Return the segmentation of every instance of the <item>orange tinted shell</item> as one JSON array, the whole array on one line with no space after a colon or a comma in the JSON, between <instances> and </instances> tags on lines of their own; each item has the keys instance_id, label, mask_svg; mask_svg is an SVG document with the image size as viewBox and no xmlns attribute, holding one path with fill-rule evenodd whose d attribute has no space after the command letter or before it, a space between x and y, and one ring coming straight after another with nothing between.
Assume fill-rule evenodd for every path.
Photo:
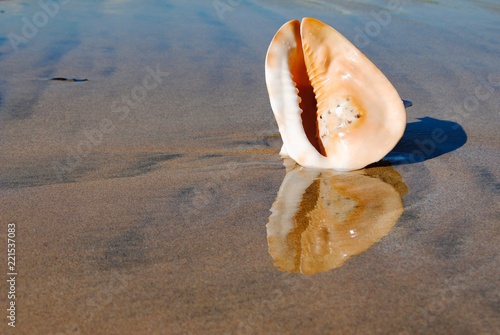
<instances>
[{"instance_id":1,"label":"orange tinted shell","mask_svg":"<svg viewBox=\"0 0 500 335\"><path fill-rule=\"evenodd\" d=\"M343 171L360 169L383 158L395 146L402 136L406 125L406 113L403 103L396 90L379 69L350 42L333 28L315 19L305 17L301 23L296 20L288 22L280 28L269 46L265 66L267 86L272 108L284 143L284 152L301 165L307 167L333 169Z\"/></svg>"}]
</instances>

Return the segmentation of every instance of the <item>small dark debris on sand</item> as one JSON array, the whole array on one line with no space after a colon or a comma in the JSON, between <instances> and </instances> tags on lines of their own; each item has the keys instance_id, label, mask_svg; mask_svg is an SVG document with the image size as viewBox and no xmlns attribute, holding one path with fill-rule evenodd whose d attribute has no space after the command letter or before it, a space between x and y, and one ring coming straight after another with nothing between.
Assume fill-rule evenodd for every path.
<instances>
[{"instance_id":1,"label":"small dark debris on sand","mask_svg":"<svg viewBox=\"0 0 500 335\"><path fill-rule=\"evenodd\" d=\"M55 77L53 78L49 78L46 80L51 81L62 81L77 82L81 82L88 81L88 79L77 79L75 78L71 79L60 77Z\"/></svg>"}]
</instances>

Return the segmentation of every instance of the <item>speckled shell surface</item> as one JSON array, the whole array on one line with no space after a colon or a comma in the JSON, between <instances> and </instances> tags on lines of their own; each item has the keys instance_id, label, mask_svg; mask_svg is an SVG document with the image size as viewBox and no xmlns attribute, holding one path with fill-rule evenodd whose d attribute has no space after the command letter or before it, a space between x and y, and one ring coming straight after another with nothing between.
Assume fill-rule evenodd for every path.
<instances>
[{"instance_id":1,"label":"speckled shell surface","mask_svg":"<svg viewBox=\"0 0 500 335\"><path fill-rule=\"evenodd\" d=\"M288 155L299 164L306 167L344 171L360 169L381 159L392 150L402 136L406 125L406 112L402 101L395 88L377 67L350 42L333 28L315 19L305 17L301 22L294 20L283 25L274 36L267 53L265 67L266 81L272 109L276 119L283 142L282 154Z\"/></svg>"}]
</instances>

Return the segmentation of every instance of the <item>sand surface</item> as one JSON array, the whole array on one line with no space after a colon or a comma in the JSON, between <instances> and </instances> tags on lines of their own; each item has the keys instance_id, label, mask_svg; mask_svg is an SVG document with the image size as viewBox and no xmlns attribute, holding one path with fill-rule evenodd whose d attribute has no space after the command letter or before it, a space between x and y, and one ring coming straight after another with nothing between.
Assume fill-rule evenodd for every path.
<instances>
[{"instance_id":1,"label":"sand surface","mask_svg":"<svg viewBox=\"0 0 500 335\"><path fill-rule=\"evenodd\" d=\"M500 163L499 116L500 106L500 6L494 0L381 1L149 1L60 1L44 8L38 2L0 1L0 234L2 241L0 271L0 334L494 334L500 333L499 185ZM347 175L304 171L279 157L281 142L264 81L264 57L272 37L284 22L306 16L317 17L346 36L382 70L403 98L414 102L408 110L408 127L402 140L380 164ZM15 300L9 297L7 250L8 224L15 223ZM15 301L15 328L8 325L9 302ZM49 78L89 79L85 81L53 80Z\"/></svg>"}]
</instances>

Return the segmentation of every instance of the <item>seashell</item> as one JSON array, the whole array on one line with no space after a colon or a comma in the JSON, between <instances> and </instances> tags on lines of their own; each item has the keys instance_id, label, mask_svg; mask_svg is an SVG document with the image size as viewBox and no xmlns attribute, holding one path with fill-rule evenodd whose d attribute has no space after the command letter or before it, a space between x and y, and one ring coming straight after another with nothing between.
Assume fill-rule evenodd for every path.
<instances>
[{"instance_id":1,"label":"seashell","mask_svg":"<svg viewBox=\"0 0 500 335\"><path fill-rule=\"evenodd\" d=\"M296 20L289 21L280 28L272 40L267 53L265 67L266 82L272 109L276 119L283 142L282 155L287 155L304 167L346 171L360 169L383 158L397 143L402 137L406 124L406 113L404 104L394 87L378 68L350 42L333 28L313 18L304 18L301 23Z\"/></svg>"}]
</instances>

